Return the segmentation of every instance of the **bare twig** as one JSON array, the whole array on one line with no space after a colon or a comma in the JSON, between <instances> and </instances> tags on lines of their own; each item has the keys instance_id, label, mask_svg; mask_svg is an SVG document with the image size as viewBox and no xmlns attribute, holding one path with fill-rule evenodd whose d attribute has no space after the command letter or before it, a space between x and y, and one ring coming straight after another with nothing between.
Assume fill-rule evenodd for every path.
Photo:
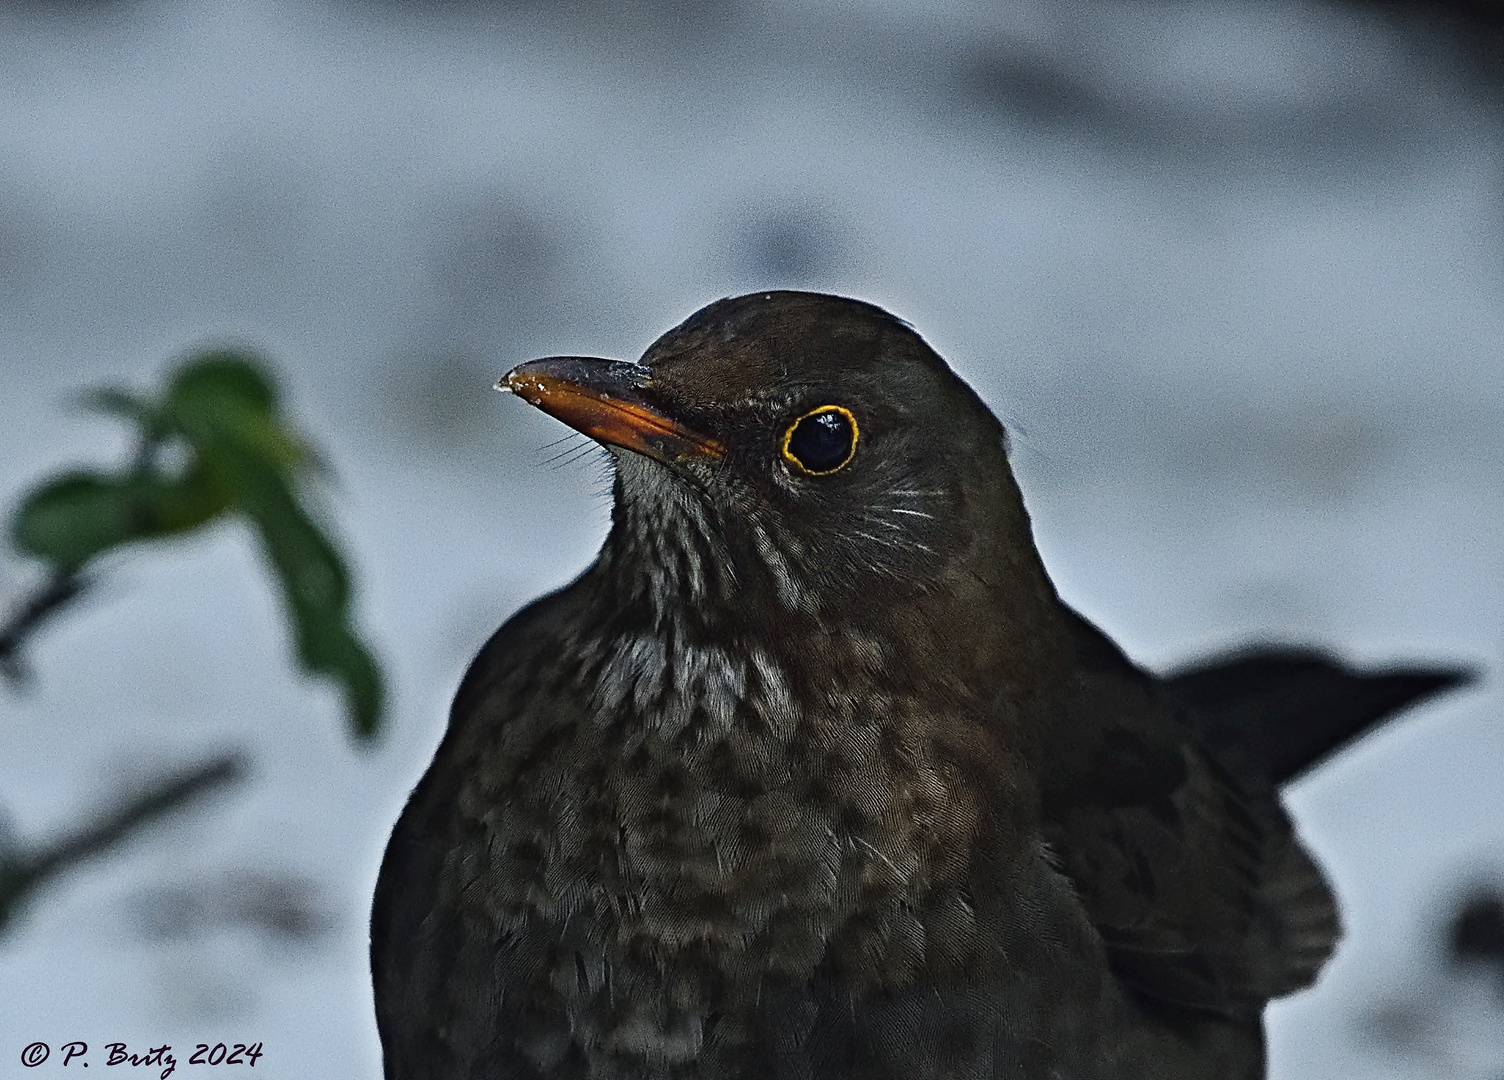
<instances>
[{"instance_id":1,"label":"bare twig","mask_svg":"<svg viewBox=\"0 0 1504 1080\"><path fill-rule=\"evenodd\" d=\"M18 900L48 878L73 865L98 855L123 841L146 823L175 809L196 796L221 787L241 777L246 769L245 757L237 752L161 780L128 798L123 805L58 840L35 851L0 852L0 931L4 928Z\"/></svg>"},{"instance_id":2,"label":"bare twig","mask_svg":"<svg viewBox=\"0 0 1504 1080\"><path fill-rule=\"evenodd\" d=\"M21 647L25 640L44 620L77 597L84 587L85 579L78 574L60 572L51 577L44 585L18 608L12 616L0 629L0 675L13 682L23 681L26 673L19 656Z\"/></svg>"}]
</instances>

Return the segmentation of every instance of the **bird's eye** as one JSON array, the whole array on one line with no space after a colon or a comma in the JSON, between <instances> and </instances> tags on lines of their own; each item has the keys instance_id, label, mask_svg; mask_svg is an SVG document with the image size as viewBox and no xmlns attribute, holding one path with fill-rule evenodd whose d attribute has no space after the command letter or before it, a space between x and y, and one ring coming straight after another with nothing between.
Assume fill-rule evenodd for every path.
<instances>
[{"instance_id":1,"label":"bird's eye","mask_svg":"<svg viewBox=\"0 0 1504 1080\"><path fill-rule=\"evenodd\" d=\"M806 413L785 430L782 441L782 457L807 475L824 475L837 472L853 458L858 438L858 427L855 416L846 408L826 404Z\"/></svg>"}]
</instances>

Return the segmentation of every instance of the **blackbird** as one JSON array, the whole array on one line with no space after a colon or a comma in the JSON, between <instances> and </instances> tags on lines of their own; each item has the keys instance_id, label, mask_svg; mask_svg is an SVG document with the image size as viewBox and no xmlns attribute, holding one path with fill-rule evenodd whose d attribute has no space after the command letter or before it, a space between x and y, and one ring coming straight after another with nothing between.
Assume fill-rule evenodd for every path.
<instances>
[{"instance_id":1,"label":"blackbird","mask_svg":"<svg viewBox=\"0 0 1504 1080\"><path fill-rule=\"evenodd\" d=\"M714 302L659 339L636 364L568 356L517 366L500 385L607 447L615 465L613 525L597 559L575 582L521 610L493 636L464 675L441 746L396 826L377 883L371 930L376 1011L389 1080L524 1078L627 1080L1033 1078L1246 1078L1263 1076L1263 1006L1313 982L1340 934L1334 897L1281 807L1277 786L1397 708L1463 680L1458 670L1352 673L1319 654L1277 649L1215 662L1166 680L1147 674L1057 596L1037 553L998 419L905 322L866 302L776 291Z\"/></svg>"}]
</instances>

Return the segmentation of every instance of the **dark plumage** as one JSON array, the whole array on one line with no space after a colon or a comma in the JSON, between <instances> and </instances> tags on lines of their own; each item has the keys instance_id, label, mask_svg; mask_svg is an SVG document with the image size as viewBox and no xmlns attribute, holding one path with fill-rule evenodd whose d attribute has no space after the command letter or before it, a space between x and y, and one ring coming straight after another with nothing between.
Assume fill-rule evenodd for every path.
<instances>
[{"instance_id":1,"label":"dark plumage","mask_svg":"<svg viewBox=\"0 0 1504 1080\"><path fill-rule=\"evenodd\" d=\"M610 446L616 469L613 528L597 560L574 583L518 612L483 648L458 690L447 735L397 825L381 871L371 927L377 1013L390 1080L557 1078L1229 1078L1262 1076L1262 1007L1314 980L1339 935L1334 899L1281 809L1276 785L1394 709L1456 681L1455 672L1354 675L1306 653L1251 657L1161 680L1145 673L1057 598L1037 554L998 420L907 325L871 305L809 293L766 293L717 302L658 340L637 365L564 357L524 364L505 381L520 396Z\"/></svg>"}]
</instances>

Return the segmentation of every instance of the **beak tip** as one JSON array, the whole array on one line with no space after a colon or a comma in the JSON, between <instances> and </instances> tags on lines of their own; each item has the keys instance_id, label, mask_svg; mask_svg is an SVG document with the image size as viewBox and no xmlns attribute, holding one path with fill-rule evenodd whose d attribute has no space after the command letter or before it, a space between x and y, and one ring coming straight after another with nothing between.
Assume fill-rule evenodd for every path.
<instances>
[{"instance_id":1,"label":"beak tip","mask_svg":"<svg viewBox=\"0 0 1504 1080\"><path fill-rule=\"evenodd\" d=\"M541 397L542 388L541 381L537 375L526 370L531 365L523 364L513 369L499 379L494 387L496 391L514 394L535 405Z\"/></svg>"}]
</instances>

